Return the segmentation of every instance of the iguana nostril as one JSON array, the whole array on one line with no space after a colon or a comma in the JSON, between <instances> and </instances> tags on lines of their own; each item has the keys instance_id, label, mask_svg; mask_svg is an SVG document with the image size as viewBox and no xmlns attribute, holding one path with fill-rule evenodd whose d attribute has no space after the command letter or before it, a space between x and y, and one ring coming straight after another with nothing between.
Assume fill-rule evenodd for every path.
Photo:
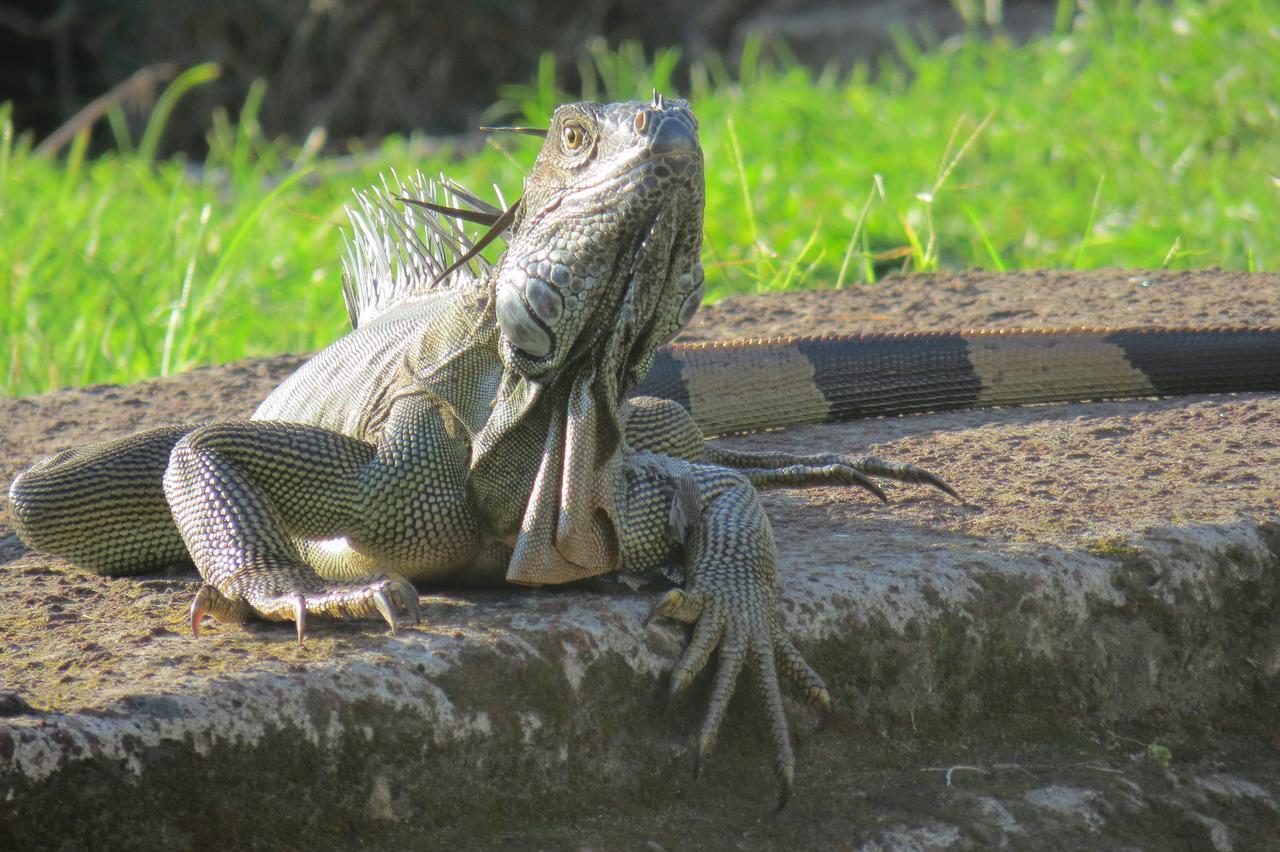
<instances>
[{"instance_id":1,"label":"iguana nostril","mask_svg":"<svg viewBox=\"0 0 1280 852\"><path fill-rule=\"evenodd\" d=\"M657 128L650 147L651 152L655 155L672 154L696 154L699 150L696 134L686 123L676 118L672 117L662 121Z\"/></svg>"},{"instance_id":2,"label":"iguana nostril","mask_svg":"<svg viewBox=\"0 0 1280 852\"><path fill-rule=\"evenodd\" d=\"M648 128L649 120L648 111L644 109L637 111L634 120L634 127L637 133L644 134Z\"/></svg>"}]
</instances>

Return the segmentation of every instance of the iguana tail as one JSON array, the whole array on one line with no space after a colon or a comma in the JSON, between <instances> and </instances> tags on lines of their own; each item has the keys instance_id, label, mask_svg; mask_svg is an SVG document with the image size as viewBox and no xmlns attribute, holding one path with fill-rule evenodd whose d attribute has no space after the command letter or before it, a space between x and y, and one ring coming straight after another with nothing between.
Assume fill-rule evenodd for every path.
<instances>
[{"instance_id":1,"label":"iguana tail","mask_svg":"<svg viewBox=\"0 0 1280 852\"><path fill-rule=\"evenodd\" d=\"M961 408L1182 394L1280 390L1280 327L1261 328L988 330L745 340L668 346L659 352L652 370L635 393L677 400L687 408L708 435L742 432L800 424Z\"/></svg>"}]
</instances>

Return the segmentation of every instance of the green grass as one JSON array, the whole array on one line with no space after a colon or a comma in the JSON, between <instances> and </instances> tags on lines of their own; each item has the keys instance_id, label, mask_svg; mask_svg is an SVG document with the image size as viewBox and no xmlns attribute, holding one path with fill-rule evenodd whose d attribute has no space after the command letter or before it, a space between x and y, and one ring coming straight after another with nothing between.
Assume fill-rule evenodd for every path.
<instances>
[{"instance_id":1,"label":"green grass","mask_svg":"<svg viewBox=\"0 0 1280 852\"><path fill-rule=\"evenodd\" d=\"M897 59L847 75L815 73L752 46L736 69L711 62L693 67L691 91L707 158L708 203L704 254L711 296L799 287L864 285L893 270L1113 266L1273 270L1280 266L1280 41L1280 3L1102 4L1073 20L1065 3L1058 34L1018 47L996 36L922 47L902 38ZM65 385L124 381L247 356L318 348L342 332L345 320L339 288L340 229L351 188L372 185L380 172L444 171L479 190L496 182L514 198L537 142L509 137L465 159L420 139L391 138L372 149L325 157L319 131L302 142L265 139L255 119L264 93L256 87L238 116L213 115L205 163L153 159L168 113L182 93L218 70L205 66L189 71L157 105L146 133L135 142L116 113L114 151L88 159L84 136L55 158L39 156L0 108L0 394L29 394ZM671 94L675 52L648 58L626 46L615 52L599 50L585 69L589 98L646 97L654 85ZM538 122L567 94L557 89L548 61L531 84L506 89L496 110Z\"/></svg>"}]
</instances>

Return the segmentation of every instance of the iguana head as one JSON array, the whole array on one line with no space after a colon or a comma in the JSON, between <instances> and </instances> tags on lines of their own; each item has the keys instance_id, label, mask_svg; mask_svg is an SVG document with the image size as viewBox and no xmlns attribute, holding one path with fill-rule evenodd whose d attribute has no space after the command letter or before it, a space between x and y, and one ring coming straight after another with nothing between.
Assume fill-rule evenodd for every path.
<instances>
[{"instance_id":1,"label":"iguana head","mask_svg":"<svg viewBox=\"0 0 1280 852\"><path fill-rule=\"evenodd\" d=\"M696 121L686 102L655 96L652 102L566 104L555 111L542 149L526 182L508 247L496 274L496 314L501 333L501 356L507 368L529 378L548 380L568 365L611 357L621 365L642 362L691 318L702 298L703 274L700 259L704 181Z\"/></svg>"}]
</instances>

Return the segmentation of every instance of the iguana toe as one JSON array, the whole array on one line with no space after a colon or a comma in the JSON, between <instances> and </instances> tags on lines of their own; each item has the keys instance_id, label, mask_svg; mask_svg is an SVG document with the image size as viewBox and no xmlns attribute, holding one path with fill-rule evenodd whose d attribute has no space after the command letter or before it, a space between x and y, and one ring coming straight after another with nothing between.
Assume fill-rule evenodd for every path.
<instances>
[{"instance_id":1,"label":"iguana toe","mask_svg":"<svg viewBox=\"0 0 1280 852\"><path fill-rule=\"evenodd\" d=\"M644 620L643 625L647 626L657 617L669 617L687 623L694 623L700 618L704 603L700 596L678 589L671 589L654 605Z\"/></svg>"},{"instance_id":2,"label":"iguana toe","mask_svg":"<svg viewBox=\"0 0 1280 852\"><path fill-rule=\"evenodd\" d=\"M774 749L775 768L781 787L778 809L782 808L789 799L794 779L795 759L779 681L775 648L767 633L754 632L751 642L752 674L758 703L762 705L767 715Z\"/></svg>"},{"instance_id":3,"label":"iguana toe","mask_svg":"<svg viewBox=\"0 0 1280 852\"><path fill-rule=\"evenodd\" d=\"M776 806L777 811L783 810L789 801L794 785L794 764L783 770L781 778L781 788L778 802Z\"/></svg>"},{"instance_id":4,"label":"iguana toe","mask_svg":"<svg viewBox=\"0 0 1280 852\"><path fill-rule=\"evenodd\" d=\"M684 653L672 672L669 700L673 700L683 693L707 664L720 643L724 633L724 625L721 620L708 618L698 620L694 629L693 635Z\"/></svg>"},{"instance_id":5,"label":"iguana toe","mask_svg":"<svg viewBox=\"0 0 1280 852\"><path fill-rule=\"evenodd\" d=\"M797 650L784 630L777 630L772 638L780 671L785 679L794 685L799 696L805 700L808 705L824 714L830 713L832 706L832 699L828 688L823 680Z\"/></svg>"},{"instance_id":6,"label":"iguana toe","mask_svg":"<svg viewBox=\"0 0 1280 852\"><path fill-rule=\"evenodd\" d=\"M726 713L738 680L747 660L745 643L741 641L729 641L721 647L719 662L712 693L700 733L699 741L698 762L700 767L714 747L720 727Z\"/></svg>"},{"instance_id":7,"label":"iguana toe","mask_svg":"<svg viewBox=\"0 0 1280 852\"><path fill-rule=\"evenodd\" d=\"M958 494L944 479L929 471L910 463L887 462L872 456L857 456L834 453L807 454L747 452L729 449L708 442L703 449L703 461L731 468L746 476L752 484L760 489L815 485L830 483L853 485L865 489L883 501L889 502L883 491L872 478L886 479L906 483L925 484L941 491L960 501Z\"/></svg>"},{"instance_id":8,"label":"iguana toe","mask_svg":"<svg viewBox=\"0 0 1280 852\"><path fill-rule=\"evenodd\" d=\"M847 457L847 463L864 474L893 480L906 483L913 483L929 485L947 494L957 500L963 502L956 490L939 476L914 464L903 462L886 462L871 455L861 457Z\"/></svg>"}]
</instances>

